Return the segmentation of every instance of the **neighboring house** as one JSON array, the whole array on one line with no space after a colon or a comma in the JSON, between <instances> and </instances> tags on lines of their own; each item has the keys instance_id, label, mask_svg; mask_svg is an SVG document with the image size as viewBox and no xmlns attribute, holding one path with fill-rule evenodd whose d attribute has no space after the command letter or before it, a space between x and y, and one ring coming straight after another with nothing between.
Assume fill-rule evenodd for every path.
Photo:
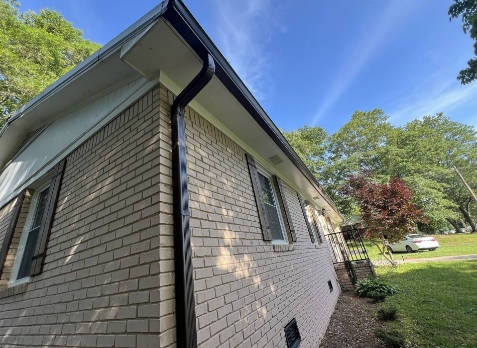
<instances>
[{"instance_id":1,"label":"neighboring house","mask_svg":"<svg viewBox=\"0 0 477 348\"><path fill-rule=\"evenodd\" d=\"M55 347L297 347L317 347L325 331L340 292L331 252L323 234L343 220L338 210L212 42L180 0L162 3L47 89L12 116L0 134L0 347L48 346Z\"/></svg>"}]
</instances>

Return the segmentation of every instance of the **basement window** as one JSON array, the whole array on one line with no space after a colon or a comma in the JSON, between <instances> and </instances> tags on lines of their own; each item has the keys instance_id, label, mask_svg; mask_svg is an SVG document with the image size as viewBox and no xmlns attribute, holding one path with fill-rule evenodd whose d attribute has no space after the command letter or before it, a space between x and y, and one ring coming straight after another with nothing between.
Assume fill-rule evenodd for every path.
<instances>
[{"instance_id":1,"label":"basement window","mask_svg":"<svg viewBox=\"0 0 477 348\"><path fill-rule=\"evenodd\" d=\"M297 323L295 318L294 317L285 327L285 336L288 348L298 348L301 343L301 337L298 328Z\"/></svg>"}]
</instances>

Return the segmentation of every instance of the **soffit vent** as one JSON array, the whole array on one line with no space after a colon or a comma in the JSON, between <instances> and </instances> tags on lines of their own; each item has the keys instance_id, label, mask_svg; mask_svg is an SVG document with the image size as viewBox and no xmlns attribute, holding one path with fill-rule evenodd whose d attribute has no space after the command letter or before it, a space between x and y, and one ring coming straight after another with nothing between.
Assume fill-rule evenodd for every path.
<instances>
[{"instance_id":1,"label":"soffit vent","mask_svg":"<svg viewBox=\"0 0 477 348\"><path fill-rule=\"evenodd\" d=\"M278 154L268 158L272 163L276 165L282 163L283 161L283 160Z\"/></svg>"},{"instance_id":2,"label":"soffit vent","mask_svg":"<svg viewBox=\"0 0 477 348\"><path fill-rule=\"evenodd\" d=\"M285 335L288 348L296 348L300 345L301 341L301 337L298 328L297 323L295 318L294 318L287 324L284 330L285 330Z\"/></svg>"}]
</instances>

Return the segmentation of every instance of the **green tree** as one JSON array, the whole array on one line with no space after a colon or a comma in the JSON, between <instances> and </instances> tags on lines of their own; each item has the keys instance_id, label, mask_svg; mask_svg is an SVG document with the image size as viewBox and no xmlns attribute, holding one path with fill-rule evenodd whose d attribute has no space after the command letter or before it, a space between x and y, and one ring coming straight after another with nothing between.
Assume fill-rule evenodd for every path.
<instances>
[{"instance_id":1,"label":"green tree","mask_svg":"<svg viewBox=\"0 0 477 348\"><path fill-rule=\"evenodd\" d=\"M472 225L469 209L469 195L452 168L456 166L462 169L464 175L469 178L470 186L477 184L477 179L474 179L477 167L477 134L473 127L452 121L440 112L434 116L426 116L421 120L415 120L409 123L404 127L399 142L402 160L389 169L399 173L413 189L415 194L414 201L420 209L424 209L433 229L442 227L448 221L458 220L462 213L468 222Z\"/></svg>"},{"instance_id":2,"label":"green tree","mask_svg":"<svg viewBox=\"0 0 477 348\"><path fill-rule=\"evenodd\" d=\"M15 109L24 104L80 62L100 48L100 45L83 38L83 32L73 27L61 14L49 9L42 9L37 13L30 11L20 13L18 9L19 3L12 0L0 0L0 127Z\"/></svg>"},{"instance_id":3,"label":"green tree","mask_svg":"<svg viewBox=\"0 0 477 348\"><path fill-rule=\"evenodd\" d=\"M322 127L313 127L306 125L302 128L289 132L281 130L284 135L310 171L314 174L317 179L320 180L322 176L322 172L325 165L327 146L328 148L329 137L328 133Z\"/></svg>"},{"instance_id":4,"label":"green tree","mask_svg":"<svg viewBox=\"0 0 477 348\"><path fill-rule=\"evenodd\" d=\"M385 115L383 111L379 109L369 111L355 111L350 120L335 133L331 137L327 153L326 166L322 171L322 182L327 192L335 202L343 214L348 217L359 212L358 206L353 198L341 194L339 189L351 175L357 175L364 170L372 170L379 175L383 166L389 161L388 156L392 156L393 152L391 143L394 135L395 129L388 121L389 117Z\"/></svg>"},{"instance_id":5,"label":"green tree","mask_svg":"<svg viewBox=\"0 0 477 348\"><path fill-rule=\"evenodd\" d=\"M454 4L450 6L448 13L451 16L450 19L457 18L462 14L463 29L464 33L469 32L470 36L475 42L473 46L474 48L474 53L477 57L477 0L454 0ZM477 78L477 58L473 58L468 61L468 68L461 70L457 78L463 84L467 84L473 81Z\"/></svg>"},{"instance_id":6,"label":"green tree","mask_svg":"<svg viewBox=\"0 0 477 348\"><path fill-rule=\"evenodd\" d=\"M305 127L292 132L285 132L286 137L346 217L361 213L355 198L340 193L340 188L351 175L358 175L364 171L372 171L375 182L386 183L394 176L402 178L413 191L413 203L426 214L427 223L419 222L419 228L427 233L444 228L449 222L455 224L463 217L473 226L472 214L477 210L469 200L469 195L453 170L453 166L457 166L468 180L471 186L477 187L477 136L473 127L451 121L441 113L434 116L426 116L422 119L410 122L403 127L393 127L382 110L377 109L370 111L356 111L348 122L329 137L321 127Z\"/></svg>"}]
</instances>

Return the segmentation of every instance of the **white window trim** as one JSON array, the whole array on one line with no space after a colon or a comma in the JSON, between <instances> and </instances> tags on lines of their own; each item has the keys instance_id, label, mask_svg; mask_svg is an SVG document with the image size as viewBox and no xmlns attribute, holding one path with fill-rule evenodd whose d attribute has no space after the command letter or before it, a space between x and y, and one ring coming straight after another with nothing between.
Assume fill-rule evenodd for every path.
<instances>
[{"instance_id":1,"label":"white window trim","mask_svg":"<svg viewBox=\"0 0 477 348\"><path fill-rule=\"evenodd\" d=\"M276 203L276 206L280 225L282 232L283 240L276 239L272 239L272 244L283 245L289 245L288 237L286 231L283 218L281 211L280 204L278 200L277 193L273 181L273 175L275 175L265 168L258 162L256 162L257 171L261 174L268 178L270 181L273 197Z\"/></svg>"},{"instance_id":2,"label":"white window trim","mask_svg":"<svg viewBox=\"0 0 477 348\"><path fill-rule=\"evenodd\" d=\"M50 186L50 182L47 183L38 188L33 194L24 227L22 232L14 262L8 286L14 286L29 282L31 277L29 276L19 279L17 279L18 274L21 263L23 258L24 250L33 221L33 217L36 211L37 207L38 198L41 192L42 192Z\"/></svg>"}]
</instances>

